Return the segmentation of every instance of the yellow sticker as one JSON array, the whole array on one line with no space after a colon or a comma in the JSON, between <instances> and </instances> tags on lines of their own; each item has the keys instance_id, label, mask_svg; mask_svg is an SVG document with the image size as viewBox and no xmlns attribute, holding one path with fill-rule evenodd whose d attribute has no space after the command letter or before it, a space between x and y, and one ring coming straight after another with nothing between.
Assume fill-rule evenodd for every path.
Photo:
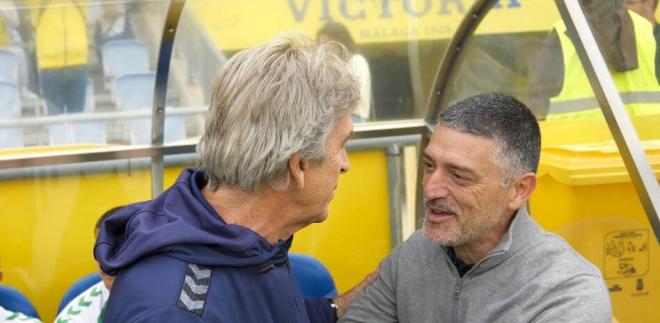
<instances>
[{"instance_id":1,"label":"yellow sticker","mask_svg":"<svg viewBox=\"0 0 660 323\"><path fill-rule=\"evenodd\" d=\"M606 279L633 277L637 277L642 276L647 273L649 266L649 250L648 229L641 229L637 230L609 232L605 237L604 249L605 257L605 273Z\"/></svg>"}]
</instances>

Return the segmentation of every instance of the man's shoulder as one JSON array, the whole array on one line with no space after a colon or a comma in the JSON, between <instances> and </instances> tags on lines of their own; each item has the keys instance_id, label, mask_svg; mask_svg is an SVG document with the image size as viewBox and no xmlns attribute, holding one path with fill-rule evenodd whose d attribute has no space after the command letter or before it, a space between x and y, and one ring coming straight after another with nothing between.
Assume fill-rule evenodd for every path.
<instances>
[{"instance_id":1,"label":"man's shoulder","mask_svg":"<svg viewBox=\"0 0 660 323\"><path fill-rule=\"evenodd\" d=\"M548 265L564 271L568 275L575 275L573 276L584 275L602 278L602 275L597 267L571 247L569 243L559 236L555 234L547 232L543 232L536 242L531 245L529 252L534 254L533 258L541 259Z\"/></svg>"},{"instance_id":2,"label":"man's shoulder","mask_svg":"<svg viewBox=\"0 0 660 323\"><path fill-rule=\"evenodd\" d=\"M418 230L411 235L408 239L394 249L386 259L387 261L396 263L404 269L413 266L417 267L422 266L431 266L435 267L439 264L444 263L443 256L444 250L439 243L426 239L422 230Z\"/></svg>"},{"instance_id":3,"label":"man's shoulder","mask_svg":"<svg viewBox=\"0 0 660 323\"><path fill-rule=\"evenodd\" d=\"M604 280L600 271L597 267L578 253L563 238L551 233L543 232L520 251L512 255L508 262L507 270L519 273L522 269L524 274L510 278L532 288L538 293L551 293L557 290L568 290L585 288L603 290Z\"/></svg>"},{"instance_id":4,"label":"man's shoulder","mask_svg":"<svg viewBox=\"0 0 660 323\"><path fill-rule=\"evenodd\" d=\"M571 247L563 238L551 233L544 232L530 245L522 255L526 260L520 269L525 273L521 279L528 279L524 286L528 286L528 312L533 314L535 305L541 317L546 317L548 321L575 321L583 321L604 322L610 320L611 312L609 294L604 280L600 270Z\"/></svg>"},{"instance_id":5,"label":"man's shoulder","mask_svg":"<svg viewBox=\"0 0 660 323\"><path fill-rule=\"evenodd\" d=\"M116 276L108 302L106 310L106 318L115 321L125 321L129 318L135 318L175 307L185 275L187 262L164 255L154 255L139 260L133 264L122 269Z\"/></svg>"},{"instance_id":6,"label":"man's shoulder","mask_svg":"<svg viewBox=\"0 0 660 323\"><path fill-rule=\"evenodd\" d=\"M408 248L424 248L428 245L429 241L424 237L424 234L422 229L416 231L402 244Z\"/></svg>"},{"instance_id":7,"label":"man's shoulder","mask_svg":"<svg viewBox=\"0 0 660 323\"><path fill-rule=\"evenodd\" d=\"M425 253L430 251L429 246L429 241L425 238L422 230L418 230L413 233L408 239L394 249L391 255L395 257L408 257Z\"/></svg>"},{"instance_id":8,"label":"man's shoulder","mask_svg":"<svg viewBox=\"0 0 660 323\"><path fill-rule=\"evenodd\" d=\"M180 282L185 275L185 271L187 264L185 261L162 254L156 254L140 259L134 263L122 269L118 274L113 285L113 294L126 291L131 293L135 291L141 291L148 293L160 294L165 290L174 290L180 288ZM174 283L174 281L179 281L179 283Z\"/></svg>"}]
</instances>

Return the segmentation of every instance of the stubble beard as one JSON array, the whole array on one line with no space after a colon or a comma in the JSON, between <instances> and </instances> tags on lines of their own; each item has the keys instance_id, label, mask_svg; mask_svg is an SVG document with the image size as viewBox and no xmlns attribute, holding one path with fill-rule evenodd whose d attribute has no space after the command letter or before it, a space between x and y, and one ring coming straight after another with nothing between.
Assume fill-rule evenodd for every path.
<instances>
[{"instance_id":1,"label":"stubble beard","mask_svg":"<svg viewBox=\"0 0 660 323\"><path fill-rule=\"evenodd\" d=\"M475 215L475 214L466 215L462 212L458 212L458 208L450 207L450 209L456 211L453 219L444 223L431 223L425 217L423 225L423 232L425 239L436 242L444 247L458 247L466 245L478 240L489 232L500 226L502 219L500 215L500 210L494 209L486 214ZM480 223L477 221L484 221Z\"/></svg>"},{"instance_id":2,"label":"stubble beard","mask_svg":"<svg viewBox=\"0 0 660 323\"><path fill-rule=\"evenodd\" d=\"M428 240L436 242L444 247L453 247L467 244L475 240L476 236L475 232L467 230L462 223L458 220L458 216L451 221L451 223L431 223L425 219L424 221L423 228L424 237Z\"/></svg>"},{"instance_id":3,"label":"stubble beard","mask_svg":"<svg viewBox=\"0 0 660 323\"><path fill-rule=\"evenodd\" d=\"M445 247L451 247L465 243L473 238L469 230L467 230L461 220L464 219L458 214L462 214L457 206L445 199L433 199L431 200L425 199L424 203L428 211L430 205L440 209L446 210L454 214L454 218L442 223L435 223L429 222L427 218L424 218L423 229L424 237L428 240L436 242Z\"/></svg>"}]
</instances>

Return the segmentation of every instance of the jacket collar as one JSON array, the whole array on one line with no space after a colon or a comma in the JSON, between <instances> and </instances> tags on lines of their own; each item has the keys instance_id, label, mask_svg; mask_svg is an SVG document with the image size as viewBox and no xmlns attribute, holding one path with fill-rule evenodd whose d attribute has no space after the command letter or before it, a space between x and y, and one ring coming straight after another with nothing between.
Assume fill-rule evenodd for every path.
<instances>
[{"instance_id":1,"label":"jacket collar","mask_svg":"<svg viewBox=\"0 0 660 323\"><path fill-rule=\"evenodd\" d=\"M479 273L485 271L502 263L508 258L532 244L535 239L543 232L539 226L530 216L525 207L521 207L516 213L507 231L502 237L497 245L482 259L477 263L473 269L474 273Z\"/></svg>"}]
</instances>

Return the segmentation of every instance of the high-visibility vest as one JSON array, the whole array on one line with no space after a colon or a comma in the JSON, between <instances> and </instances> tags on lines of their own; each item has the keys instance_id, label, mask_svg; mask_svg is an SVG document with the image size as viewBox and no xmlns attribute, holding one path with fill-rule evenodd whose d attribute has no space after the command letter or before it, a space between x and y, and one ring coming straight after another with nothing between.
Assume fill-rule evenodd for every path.
<instances>
[{"instance_id":1,"label":"high-visibility vest","mask_svg":"<svg viewBox=\"0 0 660 323\"><path fill-rule=\"evenodd\" d=\"M9 46L10 44L9 31L5 22L4 23L4 18L0 17L0 47L5 46Z\"/></svg>"},{"instance_id":2,"label":"high-visibility vest","mask_svg":"<svg viewBox=\"0 0 660 323\"><path fill-rule=\"evenodd\" d=\"M59 68L78 65L87 64L88 60L88 40L85 11L76 0L60 0L38 1L32 1L40 3L32 13L35 26L36 40L36 50L39 68Z\"/></svg>"},{"instance_id":3,"label":"high-visibility vest","mask_svg":"<svg viewBox=\"0 0 660 323\"><path fill-rule=\"evenodd\" d=\"M629 114L635 116L660 113L660 87L655 75L655 60L656 44L651 23L634 12L628 11L632 19L634 31L638 65L636 69L624 72L609 70ZM561 92L555 97L551 98L549 112L546 120L593 118L602 117L602 112L593 92L587 77L571 40L566 34L566 27L562 21L553 25L559 38L564 62L564 82Z\"/></svg>"}]
</instances>

